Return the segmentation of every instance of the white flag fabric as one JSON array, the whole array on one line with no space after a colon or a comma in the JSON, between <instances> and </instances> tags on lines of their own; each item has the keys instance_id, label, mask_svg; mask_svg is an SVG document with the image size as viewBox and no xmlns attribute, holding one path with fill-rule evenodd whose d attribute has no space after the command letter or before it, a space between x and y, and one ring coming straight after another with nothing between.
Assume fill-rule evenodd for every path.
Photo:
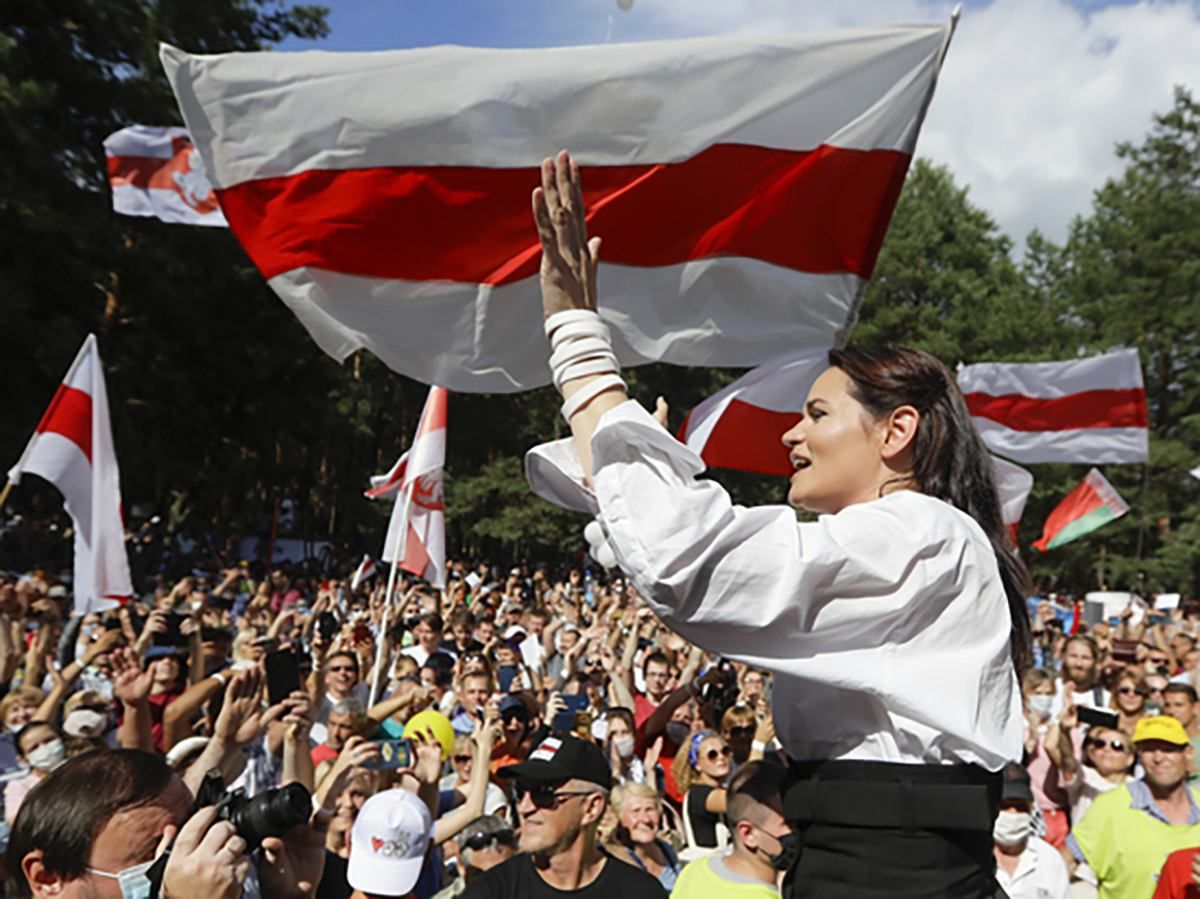
<instances>
[{"instance_id":1,"label":"white flag fabric","mask_svg":"<svg viewBox=\"0 0 1200 899\"><path fill-rule=\"evenodd\" d=\"M113 132L104 143L114 211L125 215L155 217L166 222L223 227L227 224L212 186L206 175L202 157L195 148L185 128L135 125Z\"/></svg>"},{"instance_id":2,"label":"white flag fabric","mask_svg":"<svg viewBox=\"0 0 1200 899\"><path fill-rule=\"evenodd\" d=\"M390 563L397 560L399 567L439 587L445 587L445 522L443 496L443 473L445 458L448 390L435 386L430 389L415 438L410 448L387 475L371 478L376 488L366 493L371 498L393 497L395 501L382 554L383 561Z\"/></svg>"},{"instance_id":3,"label":"white flag fabric","mask_svg":"<svg viewBox=\"0 0 1200 899\"><path fill-rule=\"evenodd\" d=\"M773 475L788 476L792 470L787 448L781 442L782 435L800 420L808 393L814 381L828 366L829 346L791 354L756 368L696 406L686 418L678 434L680 440L700 456L708 466Z\"/></svg>"},{"instance_id":4,"label":"white flag fabric","mask_svg":"<svg viewBox=\"0 0 1200 899\"><path fill-rule=\"evenodd\" d=\"M542 158L566 146L581 165L591 233L603 237L601 314L611 327L616 354L625 367L660 360L682 365L750 367L801 348L830 345L851 322L887 229L951 31L950 24L762 37L741 36L565 48L509 50L446 46L380 53L246 53L195 56L164 45L162 62L233 231L265 278L324 350L339 360L365 347L399 373L459 391L512 393L549 383L537 278L541 253L529 206Z\"/></svg>"},{"instance_id":5,"label":"white flag fabric","mask_svg":"<svg viewBox=\"0 0 1200 899\"><path fill-rule=\"evenodd\" d=\"M112 435L104 375L95 335L88 336L55 394L18 463L8 473L9 480L16 485L24 474L38 475L53 484L62 495L76 534L73 582L75 609L81 613L113 607L119 598L132 596L133 592L124 539L118 469Z\"/></svg>"},{"instance_id":6,"label":"white flag fabric","mask_svg":"<svg viewBox=\"0 0 1200 899\"><path fill-rule=\"evenodd\" d=\"M984 363L960 366L957 380L982 438L993 452L1021 463L1067 462L1088 464L1145 462L1148 458L1149 432L1147 404L1138 351L1120 350L1089 358L1048 363Z\"/></svg>"},{"instance_id":7,"label":"white flag fabric","mask_svg":"<svg viewBox=\"0 0 1200 899\"><path fill-rule=\"evenodd\" d=\"M368 579L376 575L376 566L373 560L365 554L360 564L353 574L350 585L351 592L356 592L363 583Z\"/></svg>"},{"instance_id":8,"label":"white flag fabric","mask_svg":"<svg viewBox=\"0 0 1200 899\"><path fill-rule=\"evenodd\" d=\"M1189 472L1191 476L1199 480L1200 480L1200 465Z\"/></svg>"},{"instance_id":9,"label":"white flag fabric","mask_svg":"<svg viewBox=\"0 0 1200 899\"><path fill-rule=\"evenodd\" d=\"M1014 545L1017 545L1017 533L1024 509L1034 481L1033 474L1018 465L996 456L992 456L995 473L996 488L999 495L1002 520L1008 530Z\"/></svg>"}]
</instances>

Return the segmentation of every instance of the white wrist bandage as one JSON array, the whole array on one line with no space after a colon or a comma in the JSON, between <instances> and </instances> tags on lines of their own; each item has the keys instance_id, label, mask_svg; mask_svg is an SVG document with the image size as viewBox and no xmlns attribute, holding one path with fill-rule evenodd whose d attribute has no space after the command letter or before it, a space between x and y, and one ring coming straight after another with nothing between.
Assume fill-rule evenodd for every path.
<instances>
[{"instance_id":1,"label":"white wrist bandage","mask_svg":"<svg viewBox=\"0 0 1200 899\"><path fill-rule=\"evenodd\" d=\"M545 321L545 330L551 344L550 364L553 382L560 393L567 381L577 378L600 375L563 404L562 413L567 422L581 408L601 393L615 387L626 387L619 375L619 365L612 349L608 328L594 310L569 310L554 314Z\"/></svg>"}]
</instances>

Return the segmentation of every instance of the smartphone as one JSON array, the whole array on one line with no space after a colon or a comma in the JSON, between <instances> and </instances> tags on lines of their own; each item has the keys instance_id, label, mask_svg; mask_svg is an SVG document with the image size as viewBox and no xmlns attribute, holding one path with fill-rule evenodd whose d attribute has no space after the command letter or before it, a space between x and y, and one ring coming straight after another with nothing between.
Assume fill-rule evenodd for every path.
<instances>
[{"instance_id":1,"label":"smartphone","mask_svg":"<svg viewBox=\"0 0 1200 899\"><path fill-rule=\"evenodd\" d=\"M182 624L186 616L172 612L165 616L166 629L163 633L155 634L152 641L154 645L174 647L185 646L189 643L188 638L182 632Z\"/></svg>"},{"instance_id":2,"label":"smartphone","mask_svg":"<svg viewBox=\"0 0 1200 899\"><path fill-rule=\"evenodd\" d=\"M264 660L268 690L268 703L273 706L283 701L292 693L301 689L298 662L295 654L290 650L280 650L267 653Z\"/></svg>"},{"instance_id":3,"label":"smartphone","mask_svg":"<svg viewBox=\"0 0 1200 899\"><path fill-rule=\"evenodd\" d=\"M380 747L380 755L365 766L375 770L389 770L412 767L416 757L411 740L406 739L384 739L371 741Z\"/></svg>"},{"instance_id":4,"label":"smartphone","mask_svg":"<svg viewBox=\"0 0 1200 899\"><path fill-rule=\"evenodd\" d=\"M327 642L333 638L337 631L338 627L338 623L336 618L332 612L326 611L318 615L317 625L317 629L323 641Z\"/></svg>"},{"instance_id":5,"label":"smartphone","mask_svg":"<svg viewBox=\"0 0 1200 899\"><path fill-rule=\"evenodd\" d=\"M507 693L511 692L512 685L516 677L518 670L516 665L503 665L498 668L497 674L499 689L501 693Z\"/></svg>"},{"instance_id":6,"label":"smartphone","mask_svg":"<svg viewBox=\"0 0 1200 899\"><path fill-rule=\"evenodd\" d=\"M585 693L575 695L564 695L562 698L567 707L555 714L552 724L552 730L556 733L564 733L573 731L576 727L575 722L576 713L583 712L586 708L589 701Z\"/></svg>"},{"instance_id":7,"label":"smartphone","mask_svg":"<svg viewBox=\"0 0 1200 899\"><path fill-rule=\"evenodd\" d=\"M1078 717L1080 722L1095 727L1116 728L1119 722L1119 718L1116 712L1087 706L1080 706L1078 710Z\"/></svg>"}]
</instances>

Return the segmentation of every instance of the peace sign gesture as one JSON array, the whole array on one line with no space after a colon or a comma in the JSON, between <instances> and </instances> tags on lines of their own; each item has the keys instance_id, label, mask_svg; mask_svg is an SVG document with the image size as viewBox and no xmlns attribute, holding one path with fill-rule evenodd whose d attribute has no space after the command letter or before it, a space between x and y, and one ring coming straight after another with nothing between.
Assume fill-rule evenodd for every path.
<instances>
[{"instance_id":1,"label":"peace sign gesture","mask_svg":"<svg viewBox=\"0 0 1200 899\"><path fill-rule=\"evenodd\" d=\"M558 312L576 309L596 309L597 259L601 241L599 237L588 240L586 220L579 169L565 149L555 157L544 160L541 167L541 186L534 189L532 197L533 212L543 252L540 274L544 313L547 318Z\"/></svg>"}]
</instances>

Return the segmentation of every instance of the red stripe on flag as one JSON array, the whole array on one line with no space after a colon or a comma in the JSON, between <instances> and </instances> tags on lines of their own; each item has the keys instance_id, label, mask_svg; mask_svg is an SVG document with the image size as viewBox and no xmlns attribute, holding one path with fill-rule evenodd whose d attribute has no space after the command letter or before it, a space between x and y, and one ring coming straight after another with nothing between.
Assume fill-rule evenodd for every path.
<instances>
[{"instance_id":1,"label":"red stripe on flag","mask_svg":"<svg viewBox=\"0 0 1200 899\"><path fill-rule=\"evenodd\" d=\"M653 267L721 256L749 257L808 273L853 273L869 279L909 164L909 155L891 150L866 151L822 146L806 153L746 145L716 145L681 163L586 167L583 179L591 233L604 237L603 260L621 265ZM358 276L419 281L440 280L498 285L536 276L541 258L530 210L530 193L539 182L539 169L423 166L307 171L289 176L250 181L219 191L221 206L233 230L265 278L307 266Z\"/></svg>"},{"instance_id":2,"label":"red stripe on flag","mask_svg":"<svg viewBox=\"0 0 1200 899\"><path fill-rule=\"evenodd\" d=\"M781 442L782 435L800 420L801 412L779 412L762 408L734 398L721 415L709 437L701 455L708 466L771 475L787 476L791 474L792 468L787 449Z\"/></svg>"},{"instance_id":3,"label":"red stripe on flag","mask_svg":"<svg viewBox=\"0 0 1200 899\"><path fill-rule=\"evenodd\" d=\"M61 384L36 429L36 433L54 433L62 436L76 444L91 463L92 457L92 399L89 394L65 384Z\"/></svg>"},{"instance_id":4,"label":"red stripe on flag","mask_svg":"<svg viewBox=\"0 0 1200 899\"><path fill-rule=\"evenodd\" d=\"M969 393L964 396L972 416L986 418L1016 431L1031 432L1099 428L1148 428L1148 416L1144 389L1122 389L1085 391L1054 399L1029 397L1017 394L995 396L982 393Z\"/></svg>"},{"instance_id":5,"label":"red stripe on flag","mask_svg":"<svg viewBox=\"0 0 1200 899\"><path fill-rule=\"evenodd\" d=\"M407 532L405 556L399 563L400 568L419 577L424 577L430 561L427 549L410 523Z\"/></svg>"},{"instance_id":6,"label":"red stripe on flag","mask_svg":"<svg viewBox=\"0 0 1200 899\"><path fill-rule=\"evenodd\" d=\"M145 188L150 187L152 178L161 170L170 164L172 160L160 157L108 156L106 160L109 179L112 184L129 184Z\"/></svg>"}]
</instances>

